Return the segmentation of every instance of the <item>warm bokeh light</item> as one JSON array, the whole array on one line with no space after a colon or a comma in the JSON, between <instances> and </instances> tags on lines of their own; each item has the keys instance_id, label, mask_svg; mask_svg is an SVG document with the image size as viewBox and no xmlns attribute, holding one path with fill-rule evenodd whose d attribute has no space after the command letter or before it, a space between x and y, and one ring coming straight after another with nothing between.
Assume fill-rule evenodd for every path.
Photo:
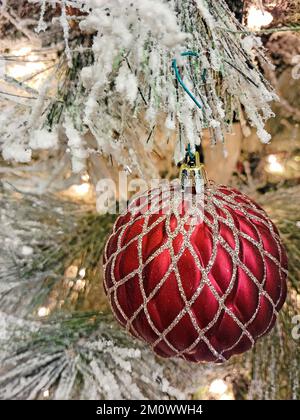
<instances>
[{"instance_id":1,"label":"warm bokeh light","mask_svg":"<svg viewBox=\"0 0 300 420\"><path fill-rule=\"evenodd\" d=\"M2 56L0 53L0 78L2 83L10 79L14 79L19 82L24 83L30 88L35 89L39 89L48 78L55 65L57 57L56 52L50 51L46 53L40 49L36 49L36 46L32 44L26 45L24 40L22 41L13 48L9 48ZM11 91L11 85L8 93L19 93L17 92ZM5 91L9 88L6 86Z\"/></svg>"},{"instance_id":2,"label":"warm bokeh light","mask_svg":"<svg viewBox=\"0 0 300 420\"><path fill-rule=\"evenodd\" d=\"M211 382L209 389L209 392L213 398L213 399L220 400L234 400L234 396L231 389L229 387L227 383L222 379L216 379Z\"/></svg>"},{"instance_id":3,"label":"warm bokeh light","mask_svg":"<svg viewBox=\"0 0 300 420\"><path fill-rule=\"evenodd\" d=\"M45 390L43 393L44 398L48 398L50 394L49 391L50 390Z\"/></svg>"},{"instance_id":4,"label":"warm bokeh light","mask_svg":"<svg viewBox=\"0 0 300 420\"><path fill-rule=\"evenodd\" d=\"M220 400L234 400L234 398L232 394L228 393L225 393L221 395Z\"/></svg>"},{"instance_id":5,"label":"warm bokeh light","mask_svg":"<svg viewBox=\"0 0 300 420\"><path fill-rule=\"evenodd\" d=\"M23 79L36 73L42 71L46 68L45 62L41 61L37 55L32 52L31 48L29 46L25 47L22 47L16 50L11 50L10 55L16 57L15 61L7 61L6 66L6 75L13 78L23 80Z\"/></svg>"},{"instance_id":6,"label":"warm bokeh light","mask_svg":"<svg viewBox=\"0 0 300 420\"><path fill-rule=\"evenodd\" d=\"M77 185L73 185L69 190L70 194L76 197L77 198L82 198L90 192L90 184L86 182L86 183L79 184Z\"/></svg>"},{"instance_id":7,"label":"warm bokeh light","mask_svg":"<svg viewBox=\"0 0 300 420\"><path fill-rule=\"evenodd\" d=\"M268 163L266 168L267 172L277 174L282 174L284 171L284 167L279 161L276 155L269 155L267 159Z\"/></svg>"},{"instance_id":8,"label":"warm bokeh light","mask_svg":"<svg viewBox=\"0 0 300 420\"><path fill-rule=\"evenodd\" d=\"M81 180L84 182L88 182L90 179L89 175L90 174L86 173L81 176Z\"/></svg>"},{"instance_id":9,"label":"warm bokeh light","mask_svg":"<svg viewBox=\"0 0 300 420\"><path fill-rule=\"evenodd\" d=\"M224 380L220 379L215 379L211 384L209 390L210 393L215 394L221 395L225 393L227 391L228 387Z\"/></svg>"},{"instance_id":10,"label":"warm bokeh light","mask_svg":"<svg viewBox=\"0 0 300 420\"><path fill-rule=\"evenodd\" d=\"M83 290L85 288L86 282L85 280L84 280L81 279L77 280L74 286L74 290L78 291L79 292Z\"/></svg>"},{"instance_id":11,"label":"warm bokeh light","mask_svg":"<svg viewBox=\"0 0 300 420\"><path fill-rule=\"evenodd\" d=\"M50 309L46 307L40 307L38 310L38 316L41 317L45 317L49 315L50 311Z\"/></svg>"},{"instance_id":12,"label":"warm bokeh light","mask_svg":"<svg viewBox=\"0 0 300 420\"><path fill-rule=\"evenodd\" d=\"M259 30L263 27L269 25L273 20L273 18L272 14L262 9L256 7L252 5L249 10L248 17L248 25L249 29L254 30Z\"/></svg>"}]
</instances>

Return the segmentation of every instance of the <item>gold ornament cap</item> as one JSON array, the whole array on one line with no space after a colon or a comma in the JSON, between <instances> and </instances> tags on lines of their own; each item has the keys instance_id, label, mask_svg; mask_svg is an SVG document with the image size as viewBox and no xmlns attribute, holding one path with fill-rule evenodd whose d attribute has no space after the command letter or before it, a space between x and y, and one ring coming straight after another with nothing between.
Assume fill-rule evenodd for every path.
<instances>
[{"instance_id":1,"label":"gold ornament cap","mask_svg":"<svg viewBox=\"0 0 300 420\"><path fill-rule=\"evenodd\" d=\"M208 183L208 177L205 168L204 164L201 163L200 159L200 155L197 150L194 154L188 151L184 160L180 167L180 179L183 189L185 189L186 185L194 187L196 190L196 192L200 192L200 188L202 190L204 185Z\"/></svg>"}]
</instances>

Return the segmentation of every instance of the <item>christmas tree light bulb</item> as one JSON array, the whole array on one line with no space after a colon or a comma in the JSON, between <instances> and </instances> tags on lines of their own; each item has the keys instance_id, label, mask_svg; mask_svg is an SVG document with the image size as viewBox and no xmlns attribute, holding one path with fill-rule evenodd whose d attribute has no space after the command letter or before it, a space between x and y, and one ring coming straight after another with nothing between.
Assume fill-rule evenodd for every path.
<instances>
[{"instance_id":1,"label":"christmas tree light bulb","mask_svg":"<svg viewBox=\"0 0 300 420\"><path fill-rule=\"evenodd\" d=\"M41 317L47 317L45 316L49 315L50 311L49 308L45 307L40 307L38 311L38 316Z\"/></svg>"},{"instance_id":2,"label":"christmas tree light bulb","mask_svg":"<svg viewBox=\"0 0 300 420\"><path fill-rule=\"evenodd\" d=\"M89 193L90 188L90 184L88 183L83 183L79 185L76 185L72 186L72 192L73 192L75 196L82 197Z\"/></svg>"},{"instance_id":3,"label":"christmas tree light bulb","mask_svg":"<svg viewBox=\"0 0 300 420\"><path fill-rule=\"evenodd\" d=\"M249 29L254 30L259 30L263 27L269 25L273 20L273 18L272 14L262 9L263 8L258 8L252 5L249 10L248 19L248 25Z\"/></svg>"},{"instance_id":4,"label":"christmas tree light bulb","mask_svg":"<svg viewBox=\"0 0 300 420\"><path fill-rule=\"evenodd\" d=\"M46 69L46 65L44 61L39 60L39 58L36 54L32 54L32 50L30 46L25 46L27 47L22 47L18 49L11 51L11 55L19 58L13 61L12 60L12 64L6 64L6 75L15 79L22 79L29 76L35 74L33 73L41 72Z\"/></svg>"},{"instance_id":5,"label":"christmas tree light bulb","mask_svg":"<svg viewBox=\"0 0 300 420\"><path fill-rule=\"evenodd\" d=\"M209 390L210 393L215 394L221 395L225 393L227 391L228 387L224 380L220 379L215 379L211 384Z\"/></svg>"},{"instance_id":6,"label":"christmas tree light bulb","mask_svg":"<svg viewBox=\"0 0 300 420\"><path fill-rule=\"evenodd\" d=\"M278 160L277 156L273 155L269 155L267 159L268 162L267 171L273 173L281 174L284 172L284 168L283 166Z\"/></svg>"},{"instance_id":7,"label":"christmas tree light bulb","mask_svg":"<svg viewBox=\"0 0 300 420\"><path fill-rule=\"evenodd\" d=\"M50 394L49 391L50 390L45 390L43 393L44 398L48 398Z\"/></svg>"},{"instance_id":8,"label":"christmas tree light bulb","mask_svg":"<svg viewBox=\"0 0 300 420\"><path fill-rule=\"evenodd\" d=\"M86 173L81 176L81 180L85 182L88 182L90 179L89 175Z\"/></svg>"}]
</instances>

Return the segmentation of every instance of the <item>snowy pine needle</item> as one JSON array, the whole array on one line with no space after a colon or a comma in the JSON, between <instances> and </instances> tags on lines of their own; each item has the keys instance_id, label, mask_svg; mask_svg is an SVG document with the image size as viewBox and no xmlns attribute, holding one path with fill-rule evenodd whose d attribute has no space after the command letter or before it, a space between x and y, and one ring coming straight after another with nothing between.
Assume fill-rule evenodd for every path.
<instances>
[{"instance_id":1,"label":"snowy pine needle","mask_svg":"<svg viewBox=\"0 0 300 420\"><path fill-rule=\"evenodd\" d=\"M40 327L38 331L32 332L25 322L20 325L22 329L22 337L16 335L12 341L1 343L0 358L1 362L0 391L0 399L43 399L46 391L49 399L181 399L185 397L185 393L193 390L192 368L179 362L158 360L150 351L143 348L139 343L135 342L124 332L119 329L110 318L103 315L84 314L63 318L57 318ZM170 378L170 373L175 371L180 372L180 376Z\"/></svg>"},{"instance_id":2,"label":"snowy pine needle","mask_svg":"<svg viewBox=\"0 0 300 420\"><path fill-rule=\"evenodd\" d=\"M299 310L299 256L300 232L298 225L299 187L275 191L258 199L268 212L279 228L289 254L290 265L289 276L289 297L280 315L276 329L244 356L235 358L231 364L221 367L208 365L192 367L181 361L158 359L143 345L126 334L111 318L105 306L100 310L93 311L93 305L84 294L81 298L85 304L78 305L77 301L70 306L53 306L49 315L47 311L48 306L40 306L43 310L40 314L35 309L36 305L46 305L49 294L57 300L63 285L60 281L64 271L78 250L86 255L86 244L92 244L90 258L84 260L87 271L91 273L90 282L101 288L100 272L89 269L98 261L104 234L109 228L110 220L99 222L98 215L82 214L89 209L78 209L77 205L49 197L22 196L18 193L2 189L1 202L1 238L5 246L1 255L0 295L1 301L0 324L0 399L43 398L63 399L80 398L126 398L186 398L199 384L206 385L210 379L226 372L234 378L247 370L247 391L244 397L262 399L299 399L300 357L297 341L292 337L293 318ZM56 259L71 230L74 238L81 232L79 241L68 247L60 260ZM45 282L51 271L53 275L50 290ZM33 264L37 255L43 266ZM102 224L102 237L97 228L97 223ZM30 266L30 275L22 276ZM50 249L57 251L49 254ZM43 267L50 272L43 272ZM97 299L102 296L98 292Z\"/></svg>"},{"instance_id":3,"label":"snowy pine needle","mask_svg":"<svg viewBox=\"0 0 300 420\"><path fill-rule=\"evenodd\" d=\"M101 216L95 213L87 206L80 206L76 203L50 196L40 197L28 194L22 194L7 187L0 189L0 207L1 229L0 233L1 243L5 244L0 254L0 299L1 309L13 314L27 314L37 310L38 306L49 304L50 293L50 307L56 308L61 299L69 307L75 307L78 301L82 298L100 282L102 270L100 259L106 237L110 230L115 217L111 215ZM84 268L84 275L72 274L72 268L77 265ZM59 289L63 289L64 293L58 294Z\"/></svg>"},{"instance_id":4,"label":"snowy pine needle","mask_svg":"<svg viewBox=\"0 0 300 420\"><path fill-rule=\"evenodd\" d=\"M32 399L43 398L44 392L49 390L49 398L58 399L80 398L84 399L185 398L184 392L195 390L191 369L184 363L159 360L149 351L119 328L108 312L108 304L102 288L101 252L114 218L110 215L100 216L90 211L88 207L78 208L78 204L50 196L41 197L20 194L14 190L3 188L0 193L1 213L1 243L6 244L0 255L1 268L0 273L0 399ZM85 285L83 290L77 288L79 283ZM180 371L180 376L171 374ZM74 264L85 268L80 270Z\"/></svg>"},{"instance_id":5,"label":"snowy pine needle","mask_svg":"<svg viewBox=\"0 0 300 420\"><path fill-rule=\"evenodd\" d=\"M267 65L260 40L246 33L230 11L225 1L199 0L184 1L180 0L106 0L68 1L62 0L55 3L60 5L61 15L59 23L62 27L62 37L65 41L65 52L53 74L58 84L55 95L51 84L42 89L38 100L33 100L27 105L32 105L30 124L23 124L17 134L11 121L0 129L2 154L6 160L14 159L25 162L30 160L33 146L47 149L49 145L49 131L60 134L60 138L51 137L53 144L69 151L75 173L82 170L91 156L100 153L137 174L147 176L153 175L153 167L146 162L145 154L156 148L167 149L167 140L172 136L178 137L174 147L174 158L177 163L184 157L186 145L190 143L193 150L201 141L205 129L209 130L212 144L223 142L224 136L231 129L232 121L243 107L250 124L255 127L262 142L269 143L270 137L264 128L265 121L273 115L269 104L277 97L258 69L257 60ZM170 64L176 57L185 83L202 105L202 110L198 109L175 80ZM53 1L32 1L41 5L41 17L37 29L42 31L54 24L50 22L44 23L45 10L52 6ZM183 58L179 55L188 49L199 54L199 58ZM23 103L17 105L9 102L4 116L17 106L19 112L25 111ZM62 128L68 140L68 145L63 139ZM36 131L41 139L36 141Z\"/></svg>"}]
</instances>

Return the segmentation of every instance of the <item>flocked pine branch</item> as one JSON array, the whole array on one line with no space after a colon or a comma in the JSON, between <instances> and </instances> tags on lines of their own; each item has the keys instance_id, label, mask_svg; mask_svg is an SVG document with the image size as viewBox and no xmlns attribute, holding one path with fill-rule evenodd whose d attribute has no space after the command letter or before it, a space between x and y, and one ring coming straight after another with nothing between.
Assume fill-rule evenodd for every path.
<instances>
[{"instance_id":1,"label":"flocked pine branch","mask_svg":"<svg viewBox=\"0 0 300 420\"><path fill-rule=\"evenodd\" d=\"M300 240L299 215L298 209L300 204L300 187L293 187L272 192L261 196L259 202L266 210L278 227L288 253L289 263L289 276L288 299L279 317L277 325L272 333L255 346L250 359L250 385L248 391L248 399L278 400L283 399L299 399L300 393L300 358L299 343L297 321L296 317L299 313L300 265L300 254L299 250Z\"/></svg>"},{"instance_id":2,"label":"flocked pine branch","mask_svg":"<svg viewBox=\"0 0 300 420\"><path fill-rule=\"evenodd\" d=\"M125 398L178 399L187 397L189 393L195 390L200 378L213 374L214 370L205 368L196 371L181 361L167 361L157 358L139 342L128 335L113 321L102 287L101 252L106 235L111 226L113 216L100 216L92 212L86 207L51 196L40 197L21 194L17 191L5 188L1 190L1 243L5 244L1 253L0 290L0 399L37 399L42 398L65 399L77 398L112 399Z\"/></svg>"},{"instance_id":3,"label":"flocked pine branch","mask_svg":"<svg viewBox=\"0 0 300 420\"><path fill-rule=\"evenodd\" d=\"M84 168L89 157L101 153L134 172L143 175L148 166L143 154L155 149L157 144L164 149L169 138L176 136L175 155L176 163L183 158L187 142L194 148L200 142L205 128L210 131L212 144L222 141L242 105L250 123L255 126L262 141L266 143L271 139L264 127L264 122L273 115L269 103L277 97L258 69L254 59L265 60L260 40L247 33L230 12L225 1L197 0L153 0L133 1L129 0L91 1L81 2L64 0L53 2L32 0L41 5L41 18L36 27L40 30L47 30L52 22L45 22L44 13L48 6L55 3L61 10L59 21L65 41L65 52L60 81L54 98L49 98L49 87L45 86L39 99L34 102L31 112L32 116L17 136L3 127L2 152L7 159L13 156L14 147L18 147L18 160L29 161L32 150L55 147L59 144L70 152L74 171L78 172ZM172 60L176 56L184 81L202 105L202 109L195 109L195 105L176 82L171 67ZM199 58L181 58L180 53L191 49L199 54ZM61 144L62 130L66 137ZM68 64L74 70L67 70ZM73 31L79 36L72 37Z\"/></svg>"},{"instance_id":4,"label":"flocked pine branch","mask_svg":"<svg viewBox=\"0 0 300 420\"><path fill-rule=\"evenodd\" d=\"M142 395L146 398L178 398L191 390L194 381L203 386L214 377L227 373L234 381L241 375L245 375L246 389L242 397L252 399L299 399L300 357L298 341L291 333L296 326L292 319L299 311L299 255L300 232L298 225L299 188L295 187L262 196L259 200L279 228L289 255L289 296L286 304L280 315L276 329L250 352L233 360L234 370L231 365L222 367L208 366L193 368L194 376L189 379L191 372L183 362L158 360L138 342L126 334L111 320L101 286L101 249L107 225L104 220L71 203L48 197L23 196L15 192L3 190L1 198L1 240L5 245L1 254L0 293L1 300L0 333L0 394L0 398L42 398L49 393L49 398L89 398L85 390L90 386L95 392L93 398L138 398ZM93 286L92 293L86 295L83 289L76 287L85 283L87 288ZM73 272L75 264L86 269L84 273ZM152 370L160 372L154 379L151 375ZM119 377L126 378L126 387ZM64 270L71 265L72 270ZM129 374L128 365L133 370ZM87 243L90 247L87 254ZM178 385L178 377L182 383ZM143 376L141 381L136 378ZM95 300L90 299L91 294Z\"/></svg>"},{"instance_id":5,"label":"flocked pine branch","mask_svg":"<svg viewBox=\"0 0 300 420\"><path fill-rule=\"evenodd\" d=\"M0 338L0 356L2 372L0 376L0 399L167 399L184 399L187 394L195 389L195 380L197 376L189 366L181 362L159 360L148 350L143 348L139 343L135 342L115 325L111 318L100 314L77 314L66 317L58 317L41 325L13 320L14 336L8 341ZM0 322L4 320L0 312Z\"/></svg>"},{"instance_id":6,"label":"flocked pine branch","mask_svg":"<svg viewBox=\"0 0 300 420\"><path fill-rule=\"evenodd\" d=\"M90 207L49 196L38 197L30 194L21 194L10 188L0 188L1 243L5 244L0 255L0 308L8 313L22 315L37 312L38 308L45 305L51 310L64 305L69 309L74 309L87 294L94 295L94 290L101 282L102 270L100 258L105 241L114 221L115 215L97 215ZM97 292L96 298L100 296L98 304L94 308L101 309L101 293Z\"/></svg>"}]
</instances>

